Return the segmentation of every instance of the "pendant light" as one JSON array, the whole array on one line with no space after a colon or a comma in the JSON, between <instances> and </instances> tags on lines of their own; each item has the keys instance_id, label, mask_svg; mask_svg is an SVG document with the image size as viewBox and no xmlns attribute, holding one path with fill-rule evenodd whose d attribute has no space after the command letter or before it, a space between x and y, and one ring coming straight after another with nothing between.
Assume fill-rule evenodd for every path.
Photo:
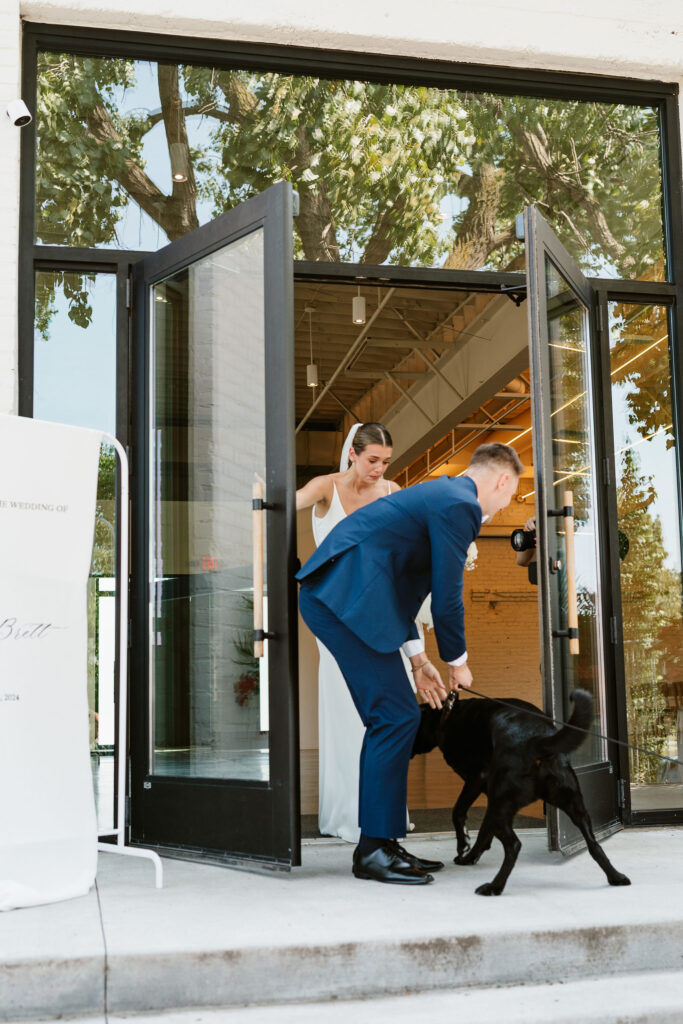
<instances>
[{"instance_id":1,"label":"pendant light","mask_svg":"<svg viewBox=\"0 0 683 1024\"><path fill-rule=\"evenodd\" d=\"M308 313L309 321L309 339L310 361L307 367L307 386L311 388L315 388L319 386L318 369L314 361L313 355L312 332L312 319L313 307L306 306L304 311Z\"/></svg>"},{"instance_id":2,"label":"pendant light","mask_svg":"<svg viewBox=\"0 0 683 1024\"><path fill-rule=\"evenodd\" d=\"M188 181L189 171L187 160L186 148L183 143L179 142L170 143L170 157L172 177L173 181L181 183Z\"/></svg>"},{"instance_id":3,"label":"pendant light","mask_svg":"<svg viewBox=\"0 0 683 1024\"><path fill-rule=\"evenodd\" d=\"M366 323L366 302L364 297L360 293L360 286L358 286L358 292L357 296L353 297L352 304L352 322L356 325L362 325Z\"/></svg>"}]
</instances>

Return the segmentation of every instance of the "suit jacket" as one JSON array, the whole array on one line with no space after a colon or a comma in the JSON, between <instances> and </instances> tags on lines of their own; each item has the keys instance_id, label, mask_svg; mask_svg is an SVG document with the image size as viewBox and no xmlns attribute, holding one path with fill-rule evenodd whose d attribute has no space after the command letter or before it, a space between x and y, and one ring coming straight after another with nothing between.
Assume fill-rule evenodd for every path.
<instances>
[{"instance_id":1,"label":"suit jacket","mask_svg":"<svg viewBox=\"0 0 683 1024\"><path fill-rule=\"evenodd\" d=\"M446 661L453 661L466 651L462 594L464 566L468 547L480 530L482 514L474 482L470 477L441 477L376 500L339 522L297 574L297 578L350 629L375 651L388 652L397 650L405 640L418 637L414 619L425 597L431 592L431 609L440 656Z\"/></svg>"}]
</instances>

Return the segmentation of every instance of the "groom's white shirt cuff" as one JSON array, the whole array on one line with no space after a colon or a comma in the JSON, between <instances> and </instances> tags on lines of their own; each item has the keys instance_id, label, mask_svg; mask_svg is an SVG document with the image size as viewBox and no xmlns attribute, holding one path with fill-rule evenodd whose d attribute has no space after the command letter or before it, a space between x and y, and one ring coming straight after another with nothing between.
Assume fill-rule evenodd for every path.
<instances>
[{"instance_id":1,"label":"groom's white shirt cuff","mask_svg":"<svg viewBox=\"0 0 683 1024\"><path fill-rule=\"evenodd\" d=\"M417 639L404 642L401 648L406 657L410 658L424 652L425 646L422 640ZM468 658L467 651L458 658L453 661L448 662L449 665L456 667L465 663Z\"/></svg>"},{"instance_id":2,"label":"groom's white shirt cuff","mask_svg":"<svg viewBox=\"0 0 683 1024\"><path fill-rule=\"evenodd\" d=\"M466 663L468 659L468 655L466 651L458 658L452 661L448 662L449 666L457 667L462 665Z\"/></svg>"}]
</instances>

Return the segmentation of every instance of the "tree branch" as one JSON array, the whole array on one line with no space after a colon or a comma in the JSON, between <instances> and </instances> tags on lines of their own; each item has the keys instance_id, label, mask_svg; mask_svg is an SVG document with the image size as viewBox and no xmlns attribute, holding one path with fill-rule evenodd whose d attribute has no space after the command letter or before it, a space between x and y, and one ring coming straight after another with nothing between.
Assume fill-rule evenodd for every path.
<instances>
[{"instance_id":1,"label":"tree branch","mask_svg":"<svg viewBox=\"0 0 683 1024\"><path fill-rule=\"evenodd\" d=\"M382 265L387 258L393 246L392 239L392 232L396 219L403 211L405 207L405 198L402 196L397 199L392 207L385 208L378 216L360 262L375 265Z\"/></svg>"},{"instance_id":2,"label":"tree branch","mask_svg":"<svg viewBox=\"0 0 683 1024\"><path fill-rule=\"evenodd\" d=\"M182 181L173 180L171 207L169 212L172 222L171 233L167 230L170 240L177 238L200 226L196 211L196 186L192 164L179 86L179 66L159 63L157 71L161 104L166 136L171 157L172 168L174 168L174 147L178 147L175 151L180 157L182 165L179 169L186 175L186 180Z\"/></svg>"},{"instance_id":3,"label":"tree branch","mask_svg":"<svg viewBox=\"0 0 683 1024\"><path fill-rule=\"evenodd\" d=\"M484 265L492 251L507 240L509 233L496 233L496 225L502 180L504 176L504 170L495 168L492 164L483 163L475 167L470 178L465 180L463 194L470 200L453 246L443 265L443 269L478 269Z\"/></svg>"},{"instance_id":4,"label":"tree branch","mask_svg":"<svg viewBox=\"0 0 683 1024\"><path fill-rule=\"evenodd\" d=\"M124 156L115 173L119 183L147 214L165 230L166 205L169 200L158 188L131 157ZM97 143L117 143L123 150L125 143L114 125L109 113L103 104L97 104L88 115L88 131Z\"/></svg>"},{"instance_id":5,"label":"tree branch","mask_svg":"<svg viewBox=\"0 0 683 1024\"><path fill-rule=\"evenodd\" d=\"M314 189L300 188L300 212L296 221L305 256L307 260L334 262L339 261L339 251L332 212L323 180L319 179ZM222 78L218 83L227 103L229 119L239 125L244 125L258 113L258 99L247 87L238 74L230 74L226 80ZM294 178L311 165L312 153L304 125L300 123L295 132L296 143L285 155L284 159Z\"/></svg>"}]
</instances>

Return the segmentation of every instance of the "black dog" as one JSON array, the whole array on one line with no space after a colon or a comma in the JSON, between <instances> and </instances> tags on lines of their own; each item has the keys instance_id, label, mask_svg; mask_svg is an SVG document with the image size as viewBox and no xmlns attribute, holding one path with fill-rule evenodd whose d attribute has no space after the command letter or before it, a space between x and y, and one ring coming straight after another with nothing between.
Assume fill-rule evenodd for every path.
<instances>
[{"instance_id":1,"label":"black dog","mask_svg":"<svg viewBox=\"0 0 683 1024\"><path fill-rule=\"evenodd\" d=\"M457 854L453 863L464 865L475 864L497 836L504 848L503 864L493 880L478 887L475 892L481 895L501 895L522 846L512 827L514 815L523 807L539 799L562 809L583 834L590 854L605 873L610 885L630 885L630 879L615 869L595 838L576 777L567 755L579 747L592 720L592 698L586 691L576 690L571 695L574 707L569 723L557 731L549 718L533 705L520 700L505 698L506 706L487 699L472 698L461 701L453 690L441 711L422 705L421 721L412 754L427 753L438 745L448 765L464 779L464 788L453 808L452 817L457 839ZM481 793L486 793L488 805L477 839L471 849L466 824L467 811Z\"/></svg>"}]
</instances>

